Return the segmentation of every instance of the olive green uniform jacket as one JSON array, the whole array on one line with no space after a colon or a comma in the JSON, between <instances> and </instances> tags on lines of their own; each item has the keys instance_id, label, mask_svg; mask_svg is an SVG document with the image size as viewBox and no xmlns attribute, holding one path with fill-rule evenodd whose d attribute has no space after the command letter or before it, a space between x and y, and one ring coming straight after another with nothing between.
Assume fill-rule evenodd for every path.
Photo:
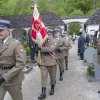
<instances>
[{"instance_id":1,"label":"olive green uniform jacket","mask_svg":"<svg viewBox=\"0 0 100 100\"><path fill-rule=\"evenodd\" d=\"M56 64L56 60L50 53L55 51L56 47L57 49L57 44L55 40L53 39L49 40L46 41L46 46L45 47L41 47L42 57L42 65L47 66L52 66Z\"/></svg>"},{"instance_id":2,"label":"olive green uniform jacket","mask_svg":"<svg viewBox=\"0 0 100 100\"><path fill-rule=\"evenodd\" d=\"M24 50L20 42L10 37L9 38L6 42L2 47L0 45L0 66L5 67L5 68L10 66L14 66L10 69L5 69L4 71L1 67L0 70L0 75L2 75L6 81L1 85L5 86L14 85L21 83L24 78L24 76L22 72L23 67L25 66L26 60L26 55Z\"/></svg>"}]
</instances>

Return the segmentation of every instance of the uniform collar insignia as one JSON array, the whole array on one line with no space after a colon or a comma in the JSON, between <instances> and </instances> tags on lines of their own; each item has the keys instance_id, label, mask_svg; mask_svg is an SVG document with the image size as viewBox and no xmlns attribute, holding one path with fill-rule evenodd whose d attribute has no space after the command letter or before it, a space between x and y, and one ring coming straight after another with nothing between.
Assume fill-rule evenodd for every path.
<instances>
[{"instance_id":1,"label":"uniform collar insignia","mask_svg":"<svg viewBox=\"0 0 100 100\"><path fill-rule=\"evenodd\" d=\"M7 49L9 44L10 44L11 38L9 36L9 38L3 46L1 50L0 49L0 53L1 53Z\"/></svg>"}]
</instances>

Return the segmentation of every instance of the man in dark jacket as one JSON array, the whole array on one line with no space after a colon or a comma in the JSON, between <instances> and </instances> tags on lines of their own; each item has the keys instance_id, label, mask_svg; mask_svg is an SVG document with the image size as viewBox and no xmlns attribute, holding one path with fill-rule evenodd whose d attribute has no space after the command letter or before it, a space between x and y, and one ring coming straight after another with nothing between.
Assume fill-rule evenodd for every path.
<instances>
[{"instance_id":1,"label":"man in dark jacket","mask_svg":"<svg viewBox=\"0 0 100 100\"><path fill-rule=\"evenodd\" d=\"M78 40L78 49L80 53L80 60L83 60L84 58L84 54L85 46L84 48L85 40L85 39L82 32L79 33L80 36Z\"/></svg>"},{"instance_id":2,"label":"man in dark jacket","mask_svg":"<svg viewBox=\"0 0 100 100\"><path fill-rule=\"evenodd\" d=\"M35 58L37 55L38 49L38 45L36 44L35 43L32 39L31 35L31 31L28 35L29 37L29 46L31 50L30 58L32 63L36 63L36 59Z\"/></svg>"}]
</instances>

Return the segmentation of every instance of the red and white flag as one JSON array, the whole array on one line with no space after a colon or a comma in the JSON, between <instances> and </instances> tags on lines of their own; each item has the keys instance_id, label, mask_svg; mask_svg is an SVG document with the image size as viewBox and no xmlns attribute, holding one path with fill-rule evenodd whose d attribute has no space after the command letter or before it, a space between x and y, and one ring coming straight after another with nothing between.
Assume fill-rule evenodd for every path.
<instances>
[{"instance_id":1,"label":"red and white flag","mask_svg":"<svg viewBox=\"0 0 100 100\"><path fill-rule=\"evenodd\" d=\"M33 41L37 42L36 43L40 42L44 43L48 36L47 33L46 27L45 27L41 17L38 11L37 6L38 5L34 4L33 14L32 23L32 37Z\"/></svg>"}]
</instances>

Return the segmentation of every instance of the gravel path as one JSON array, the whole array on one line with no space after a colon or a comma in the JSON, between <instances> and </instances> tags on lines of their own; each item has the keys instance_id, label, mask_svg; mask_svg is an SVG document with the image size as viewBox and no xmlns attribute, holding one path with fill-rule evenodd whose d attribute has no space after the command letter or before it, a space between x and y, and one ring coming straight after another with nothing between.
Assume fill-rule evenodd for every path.
<instances>
[{"instance_id":1,"label":"gravel path","mask_svg":"<svg viewBox=\"0 0 100 100\"><path fill-rule=\"evenodd\" d=\"M59 80L59 69L57 72L57 83L55 89L55 94L53 96L49 96L50 84L48 79L47 92L47 98L44 100L100 100L99 94L97 92L100 88L100 82L88 82L88 79L86 73L87 67L85 63L84 65L84 62L80 60L78 60L79 58L77 55L77 43L73 44L72 45L72 49L70 50L69 61L69 70L67 71L65 71L64 75L64 79L61 83ZM36 66L34 66L33 70L27 74L25 74L25 80L23 82L23 94L24 100L39 100L36 98L40 95L41 91L41 86L40 75L40 71L38 67ZM9 94L7 93L5 97L5 100L11 100Z\"/></svg>"}]
</instances>

